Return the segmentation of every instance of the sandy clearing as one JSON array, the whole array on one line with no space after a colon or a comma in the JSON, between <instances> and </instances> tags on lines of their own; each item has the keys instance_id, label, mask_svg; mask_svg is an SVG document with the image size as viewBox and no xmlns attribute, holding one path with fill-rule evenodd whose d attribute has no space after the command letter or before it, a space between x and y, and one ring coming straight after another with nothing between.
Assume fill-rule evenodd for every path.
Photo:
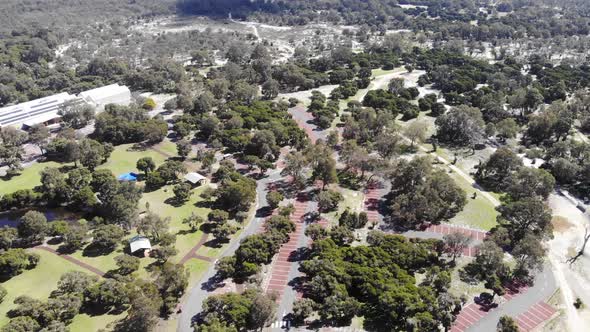
<instances>
[{"instance_id":1,"label":"sandy clearing","mask_svg":"<svg viewBox=\"0 0 590 332\"><path fill-rule=\"evenodd\" d=\"M590 326L590 318L586 315L580 315L573 305L574 300L578 297L585 303L589 303L590 299L590 290L587 286L590 282L590 260L586 255L579 260L572 267L565 262L570 255L577 250L581 244L585 229L590 223L590 217L576 208L576 204L568 197L556 194L551 194L548 200L549 207L552 209L554 215L566 219L569 225L568 229L560 229L561 232L554 234L554 238L548 242L549 250L548 255L553 267L553 271L560 287L565 308L566 322L569 331L575 332L584 330L583 326Z\"/></svg>"}]
</instances>

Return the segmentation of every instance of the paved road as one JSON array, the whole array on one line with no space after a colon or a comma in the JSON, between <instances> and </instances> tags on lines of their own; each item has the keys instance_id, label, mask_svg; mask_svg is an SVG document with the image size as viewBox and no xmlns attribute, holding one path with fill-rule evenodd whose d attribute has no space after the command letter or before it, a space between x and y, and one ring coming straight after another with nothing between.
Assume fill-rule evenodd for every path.
<instances>
[{"instance_id":1,"label":"paved road","mask_svg":"<svg viewBox=\"0 0 590 332\"><path fill-rule=\"evenodd\" d=\"M192 324L193 318L201 311L203 301L212 293L208 290L207 283L216 273L215 266L216 265L212 264L199 282L190 290L182 305L182 312L178 318L178 332L193 332ZM233 240L220 257L230 256L234 254L243 238L256 233L265 219L264 217L255 216L239 236ZM275 170L265 178L257 182L257 203L256 208L257 210L268 205L266 201L266 197L268 184L280 179L280 171Z\"/></svg>"},{"instance_id":2,"label":"paved road","mask_svg":"<svg viewBox=\"0 0 590 332\"><path fill-rule=\"evenodd\" d=\"M285 328L290 327L290 322L285 320L285 317L292 312L294 302L297 298L297 291L290 286L286 285L284 289L277 310L277 317L276 321L272 323L269 329L270 331L277 332L281 331ZM307 225L305 221L301 223L300 235L297 241L297 248L307 247L310 240L308 237L303 234ZM300 261L291 262L291 267L288 276L288 280L291 281L301 275L299 271L300 265ZM311 200L307 205L306 213L317 211L317 202Z\"/></svg>"},{"instance_id":3,"label":"paved road","mask_svg":"<svg viewBox=\"0 0 590 332\"><path fill-rule=\"evenodd\" d=\"M515 296L508 301L486 315L465 331L471 332L488 331L495 331L497 323L502 315L507 315L515 318L522 314L527 312L530 308L550 297L557 289L556 281L549 264L546 264L541 272L536 276L534 285L521 295Z\"/></svg>"}]
</instances>

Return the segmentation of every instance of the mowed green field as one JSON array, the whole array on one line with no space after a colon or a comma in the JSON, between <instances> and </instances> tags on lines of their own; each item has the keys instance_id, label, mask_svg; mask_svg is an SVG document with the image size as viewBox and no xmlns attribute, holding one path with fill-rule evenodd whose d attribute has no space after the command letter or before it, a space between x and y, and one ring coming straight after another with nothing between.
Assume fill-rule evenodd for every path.
<instances>
[{"instance_id":1,"label":"mowed green field","mask_svg":"<svg viewBox=\"0 0 590 332\"><path fill-rule=\"evenodd\" d=\"M492 203L482 195L478 193L475 199L473 199L473 193L477 191L475 188L459 175L455 173L451 173L449 174L462 189L466 192L467 198L467 203L463 210L450 220L451 223L459 225L463 225L483 230L489 230L497 225L496 218L498 213Z\"/></svg>"},{"instance_id":2,"label":"mowed green field","mask_svg":"<svg viewBox=\"0 0 590 332\"><path fill-rule=\"evenodd\" d=\"M0 305L0 326L4 325L10 320L6 315L8 311L16 307L13 302L15 298L21 295L27 295L33 298L41 300L46 300L49 296L51 292L57 288L57 283L62 274L71 271L80 271L90 273L84 269L51 253L37 249L29 249L33 252L40 255L40 260L38 264L34 269L25 271L19 275L12 278L2 283L2 286L7 290L7 294Z\"/></svg>"},{"instance_id":3,"label":"mowed green field","mask_svg":"<svg viewBox=\"0 0 590 332\"><path fill-rule=\"evenodd\" d=\"M30 249L42 256L39 265L33 269L2 283L9 293L0 305L0 326L8 322L7 312L15 307L13 300L20 295L28 295L44 301L56 287L60 276L69 271L76 270L90 273L90 272L54 254L38 249ZM197 204L202 200L199 195L209 185L205 185L194 189L190 200L180 206L173 206L170 199L174 197L173 186L166 186L156 191L144 193L139 205L140 212L145 212L148 205L152 211L164 218L170 217L170 231L177 236L176 248L179 252L171 261L179 262L199 241L205 233L201 231L191 232L189 227L181 222L193 212L205 218L210 210ZM128 172L138 172L135 166L138 159L149 156L160 166L168 157L177 155L175 144L167 140L151 149L135 150L131 144L117 146L108 161L98 169L108 169L116 176ZM20 174L10 179L0 179L0 196L21 189L31 189L40 184L40 172L47 167L61 167L67 165L54 162L34 163ZM93 316L84 313L77 315L69 326L71 332L96 331L107 328L119 319L124 318L126 314ZM124 245L120 244L112 253L94 257L85 256L82 250L74 252L71 256L104 272L116 269L115 257L124 253ZM196 282L204 274L210 263L199 259L190 259L185 264L191 273L191 283ZM145 268L156 260L149 258L143 258L137 275L141 278L150 278L151 273ZM217 257L223 248L202 248L199 253L209 257ZM52 245L56 250L60 245Z\"/></svg>"},{"instance_id":4,"label":"mowed green field","mask_svg":"<svg viewBox=\"0 0 590 332\"><path fill-rule=\"evenodd\" d=\"M116 176L129 172L138 172L136 165L137 160L144 157L151 157L158 166L164 162L168 157L150 148L142 150L133 149L133 144L126 144L124 145L117 146L106 163L97 167L100 169L109 169ZM162 151L173 156L176 156L176 148L175 144L167 140L154 146L155 149Z\"/></svg>"},{"instance_id":5,"label":"mowed green field","mask_svg":"<svg viewBox=\"0 0 590 332\"><path fill-rule=\"evenodd\" d=\"M100 169L110 169L115 176L129 172L137 172L136 165L137 160L143 157L151 156L158 166L168 158L166 156L152 149L138 150L132 149L133 144L124 144L116 147L106 163L97 167ZM26 167L20 174L9 179L0 177L0 196L22 189L32 189L40 184L41 175L40 174L43 169L50 167L56 168L71 165L54 162L38 162ZM153 147L171 156L176 156L176 148L175 144L167 140Z\"/></svg>"},{"instance_id":6,"label":"mowed green field","mask_svg":"<svg viewBox=\"0 0 590 332\"><path fill-rule=\"evenodd\" d=\"M174 197L173 190L173 186L166 186L155 191L144 194L139 204L140 211L146 211L146 204L149 204L149 209L163 218L170 217L170 232L177 235L176 246L175 246L179 253L175 256L174 260L178 261L197 244L203 235L202 231L191 232L189 226L181 222L193 212L206 219L210 209L208 208L197 206L202 200L199 195L209 186L206 184L197 188L193 189L191 198L181 206L174 206L166 202Z\"/></svg>"},{"instance_id":7,"label":"mowed green field","mask_svg":"<svg viewBox=\"0 0 590 332\"><path fill-rule=\"evenodd\" d=\"M40 181L41 177L40 172L44 169L50 167L60 167L65 165L54 162L44 162L42 163L35 163L28 167L23 170L22 173L9 179L3 178L0 177L0 196L19 190L26 189L31 189L36 186L40 185Z\"/></svg>"}]
</instances>

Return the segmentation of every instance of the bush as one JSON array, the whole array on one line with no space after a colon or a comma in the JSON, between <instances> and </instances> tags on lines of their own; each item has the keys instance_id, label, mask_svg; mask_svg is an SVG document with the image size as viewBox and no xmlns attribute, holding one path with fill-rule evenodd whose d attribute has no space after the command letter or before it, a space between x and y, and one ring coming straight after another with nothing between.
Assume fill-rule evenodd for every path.
<instances>
[{"instance_id":1,"label":"bush","mask_svg":"<svg viewBox=\"0 0 590 332\"><path fill-rule=\"evenodd\" d=\"M279 204L284 198L283 194L277 191L271 191L267 194L266 198L269 205L272 209L276 209L277 208Z\"/></svg>"},{"instance_id":2,"label":"bush","mask_svg":"<svg viewBox=\"0 0 590 332\"><path fill-rule=\"evenodd\" d=\"M151 98L147 98L144 102L142 106L142 108L146 109L146 110L150 111L156 108L156 102Z\"/></svg>"},{"instance_id":3,"label":"bush","mask_svg":"<svg viewBox=\"0 0 590 332\"><path fill-rule=\"evenodd\" d=\"M579 297L575 300L574 304L573 304L576 309L581 309L583 307L583 303L581 299Z\"/></svg>"},{"instance_id":4,"label":"bush","mask_svg":"<svg viewBox=\"0 0 590 332\"><path fill-rule=\"evenodd\" d=\"M323 191L319 193L317 197L318 205L318 209L322 212L328 212L336 210L338 206L339 202L343 200L343 196L338 192L331 190L326 190L328 191Z\"/></svg>"}]
</instances>

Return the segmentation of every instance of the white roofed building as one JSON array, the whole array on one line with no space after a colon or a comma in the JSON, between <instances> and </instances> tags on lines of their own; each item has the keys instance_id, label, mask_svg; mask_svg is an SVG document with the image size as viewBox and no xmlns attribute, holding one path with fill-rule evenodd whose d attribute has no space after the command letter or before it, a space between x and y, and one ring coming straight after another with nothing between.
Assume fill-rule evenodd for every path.
<instances>
[{"instance_id":1,"label":"white roofed building","mask_svg":"<svg viewBox=\"0 0 590 332\"><path fill-rule=\"evenodd\" d=\"M138 236L135 236L129 240L130 248L130 254L134 254L140 251L140 250L147 251L151 250L151 244L148 238L145 237L140 235L136 235Z\"/></svg>"},{"instance_id":2,"label":"white roofed building","mask_svg":"<svg viewBox=\"0 0 590 332\"><path fill-rule=\"evenodd\" d=\"M199 185L206 181L206 177L198 173L194 172L190 172L184 176L184 179L194 185Z\"/></svg>"},{"instance_id":3,"label":"white roofed building","mask_svg":"<svg viewBox=\"0 0 590 332\"><path fill-rule=\"evenodd\" d=\"M130 104L132 100L131 97L131 93L128 87L117 84L114 84L106 86L86 91L79 94L79 97L85 100L89 104L95 107L98 111L102 111L106 105L111 104L123 105L126 106Z\"/></svg>"},{"instance_id":4,"label":"white roofed building","mask_svg":"<svg viewBox=\"0 0 590 332\"><path fill-rule=\"evenodd\" d=\"M0 127L10 126L21 127L24 125L30 127L38 124L56 122L60 117L58 113L59 111L66 102L77 99L76 96L64 93L54 95L22 103L17 105L0 108Z\"/></svg>"}]
</instances>

